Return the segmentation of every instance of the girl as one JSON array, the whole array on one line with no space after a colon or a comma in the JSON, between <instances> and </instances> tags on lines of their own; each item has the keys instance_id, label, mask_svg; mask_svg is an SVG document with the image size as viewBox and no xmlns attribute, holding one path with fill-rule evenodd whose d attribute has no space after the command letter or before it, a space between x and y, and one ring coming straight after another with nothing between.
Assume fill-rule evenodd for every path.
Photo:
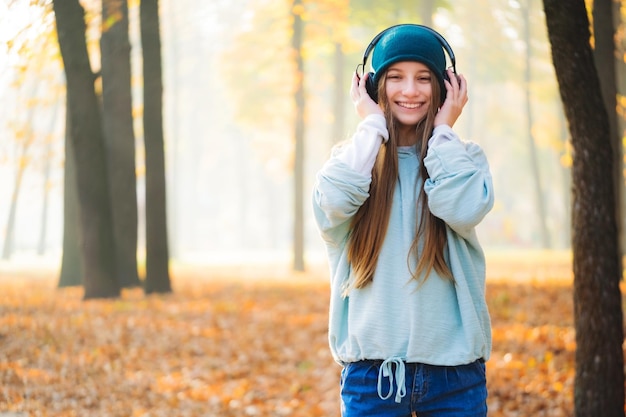
<instances>
[{"instance_id":1,"label":"girl","mask_svg":"<svg viewBox=\"0 0 626 417\"><path fill-rule=\"evenodd\" d=\"M353 77L350 94L361 121L350 143L336 149L318 174L314 192L314 214L326 246L331 270L331 296L329 316L329 341L333 357L342 365L341 382L342 416L347 417L385 416L394 417L440 417L487 416L485 366L491 347L490 320L485 299L485 260L474 229L493 206L493 188L487 161L479 145L462 142L452 129L468 99L466 78L446 68L444 49L452 53L442 36L425 26L406 24L392 27L378 35L365 52L364 64L373 45L372 66L375 72Z\"/></svg>"}]
</instances>

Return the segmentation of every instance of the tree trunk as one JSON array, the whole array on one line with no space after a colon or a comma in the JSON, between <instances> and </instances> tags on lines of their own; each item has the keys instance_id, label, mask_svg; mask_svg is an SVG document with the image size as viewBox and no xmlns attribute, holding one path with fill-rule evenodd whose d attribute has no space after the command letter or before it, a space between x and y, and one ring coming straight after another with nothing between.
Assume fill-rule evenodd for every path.
<instances>
[{"instance_id":1,"label":"tree trunk","mask_svg":"<svg viewBox=\"0 0 626 417\"><path fill-rule=\"evenodd\" d=\"M59 45L65 69L71 125L71 133L76 169L77 187L80 211L84 272L84 299L114 297L120 296L120 289L116 275L113 231L103 133L98 101L94 89L94 76L91 70L86 44L85 33L84 10L78 0L54 0L53 4L56 20Z\"/></svg>"},{"instance_id":2,"label":"tree trunk","mask_svg":"<svg viewBox=\"0 0 626 417\"><path fill-rule=\"evenodd\" d=\"M524 86L526 114L526 125L528 144L528 148L530 156L530 171L533 181L533 189L535 193L535 206L539 229L539 235L542 249L549 249L551 246L551 241L547 223L546 203L545 202L537 152L537 147L533 135L533 121L531 91L532 73L531 68L532 48L530 32L530 23L531 1L527 1L526 6L522 8L524 31L524 37L526 45L525 64Z\"/></svg>"},{"instance_id":3,"label":"tree trunk","mask_svg":"<svg viewBox=\"0 0 626 417\"><path fill-rule=\"evenodd\" d=\"M161 48L159 18L159 0L142 0L140 6L141 38L142 43L144 84L143 93L144 112L143 117L144 130L146 178L146 269L145 290L147 294L155 292L162 293L171 292L166 211L166 192L162 105L163 88L162 83Z\"/></svg>"},{"instance_id":4,"label":"tree trunk","mask_svg":"<svg viewBox=\"0 0 626 417\"><path fill-rule=\"evenodd\" d=\"M58 287L78 286L82 284L82 278L83 262L80 251L80 230L79 207L77 191L77 185L75 161L72 143L70 113L69 106L66 106L65 160L64 169L64 198L63 215L64 219L63 228L63 247L60 276L59 280Z\"/></svg>"},{"instance_id":5,"label":"tree trunk","mask_svg":"<svg viewBox=\"0 0 626 417\"><path fill-rule=\"evenodd\" d=\"M41 221L40 230L37 248L37 253L39 256L43 256L46 250L46 246L48 222L49 200L51 166L52 154L52 142L47 139L45 147L43 174L43 189L41 215L40 219ZM54 110L51 119L49 131L53 133L56 123L58 110L60 106L59 104L55 104Z\"/></svg>"},{"instance_id":6,"label":"tree trunk","mask_svg":"<svg viewBox=\"0 0 626 417\"><path fill-rule=\"evenodd\" d=\"M560 234L561 240L561 247L569 248L572 241L572 229L571 231L572 217L571 213L572 211L572 176L571 167L565 159L560 165L560 169L562 180L563 200L563 204L565 215L560 221L562 222L560 228L563 232ZM561 108L559 112L559 127L560 137L563 143L564 153L568 151L571 144L566 117L565 116ZM569 155L564 157L569 158Z\"/></svg>"},{"instance_id":7,"label":"tree trunk","mask_svg":"<svg viewBox=\"0 0 626 417\"><path fill-rule=\"evenodd\" d=\"M34 135L30 128L32 124L34 116L34 109L31 107L28 112L27 120L25 124L27 130L23 138L19 143L19 154L17 160L17 166L13 191L10 202L9 214L7 220L5 237L3 246L2 257L3 260L9 260L14 250L14 240L17 211L17 206L21 190L22 182L25 171L28 165L29 158L28 153L34 139ZM38 85L36 82L30 94L29 98L37 97Z\"/></svg>"},{"instance_id":8,"label":"tree trunk","mask_svg":"<svg viewBox=\"0 0 626 417\"><path fill-rule=\"evenodd\" d=\"M37 256L44 256L46 251L47 243L48 215L49 208L50 170L50 163L48 159L45 164L43 175L43 190L42 203L40 215L40 230L37 247Z\"/></svg>"},{"instance_id":9,"label":"tree trunk","mask_svg":"<svg viewBox=\"0 0 626 417\"><path fill-rule=\"evenodd\" d=\"M593 0L593 26L595 42L594 55L596 67L599 76L603 99L607 110L610 127L610 135L613 153L613 176L616 207L615 208L618 233L619 253L623 254L623 243L622 192L624 185L622 139L619 133L617 113L617 94L615 29L614 16L616 2L612 0ZM622 271L621 255L619 267Z\"/></svg>"},{"instance_id":10,"label":"tree trunk","mask_svg":"<svg viewBox=\"0 0 626 417\"><path fill-rule=\"evenodd\" d=\"M421 0L419 3L419 12L421 19L422 24L430 27L434 26L433 25L434 0Z\"/></svg>"},{"instance_id":11,"label":"tree trunk","mask_svg":"<svg viewBox=\"0 0 626 417\"><path fill-rule=\"evenodd\" d=\"M14 250L14 239L16 219L17 206L23 178L26 167L25 159L27 156L27 151L32 140L33 139L25 138L23 143L20 148L20 154L18 158L18 165L15 178L14 187L10 202L10 207L6 225L6 232L3 246L2 257L3 260L9 260Z\"/></svg>"},{"instance_id":12,"label":"tree trunk","mask_svg":"<svg viewBox=\"0 0 626 417\"><path fill-rule=\"evenodd\" d=\"M304 120L305 104L304 85L303 81L304 77L304 66L302 52L303 23L301 14L303 6L301 0L294 0L292 7L293 23L292 46L295 62L295 90L294 95L295 109L294 132L295 147L294 164L294 216L293 269L297 271L304 271L305 267L304 260L304 194L303 190L304 186Z\"/></svg>"},{"instance_id":13,"label":"tree trunk","mask_svg":"<svg viewBox=\"0 0 626 417\"><path fill-rule=\"evenodd\" d=\"M601 95L600 84L590 44L589 24L584 1L543 0L553 61L566 116L568 120L574 152L572 173L573 187L572 216L573 226L574 312L576 335L576 371L574 393L575 415L579 417L624 417L624 390L623 331L617 237L612 162L612 150L608 115Z\"/></svg>"},{"instance_id":14,"label":"tree trunk","mask_svg":"<svg viewBox=\"0 0 626 417\"><path fill-rule=\"evenodd\" d=\"M137 269L137 254L138 224L135 158L135 138L133 128L131 86L131 74L128 7L126 0L102 0L102 17L103 25L101 41L101 59L103 116L102 116L107 157L117 265L117 277L122 287L133 287L140 285Z\"/></svg>"}]
</instances>

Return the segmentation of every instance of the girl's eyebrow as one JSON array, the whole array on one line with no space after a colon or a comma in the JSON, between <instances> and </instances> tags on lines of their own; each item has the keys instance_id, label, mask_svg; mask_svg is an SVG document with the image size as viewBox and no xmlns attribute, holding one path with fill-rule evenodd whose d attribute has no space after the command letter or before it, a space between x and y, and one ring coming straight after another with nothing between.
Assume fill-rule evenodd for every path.
<instances>
[{"instance_id":1,"label":"girl's eyebrow","mask_svg":"<svg viewBox=\"0 0 626 417\"><path fill-rule=\"evenodd\" d=\"M401 72L405 72L402 69L398 68L390 67L388 71L389 72L394 72L392 71L403 73ZM431 72L427 69L422 69L417 71L418 74L428 74Z\"/></svg>"}]
</instances>

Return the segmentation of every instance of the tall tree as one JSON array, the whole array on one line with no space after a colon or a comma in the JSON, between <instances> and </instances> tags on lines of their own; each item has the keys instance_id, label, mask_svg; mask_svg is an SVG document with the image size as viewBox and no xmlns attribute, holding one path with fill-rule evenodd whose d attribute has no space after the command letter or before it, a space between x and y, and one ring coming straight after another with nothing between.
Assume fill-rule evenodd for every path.
<instances>
[{"instance_id":1,"label":"tall tree","mask_svg":"<svg viewBox=\"0 0 626 417\"><path fill-rule=\"evenodd\" d=\"M84 299L94 298L116 297L120 295L120 289L116 276L113 230L103 132L99 106L94 87L94 75L91 70L86 44L85 31L84 10L78 0L53 0L53 6L56 19L58 39L66 76L67 94L71 124L71 133L77 181L77 189L80 211L80 223L83 264Z\"/></svg>"},{"instance_id":2,"label":"tall tree","mask_svg":"<svg viewBox=\"0 0 626 417\"><path fill-rule=\"evenodd\" d=\"M419 4L419 12L421 19L421 23L432 28L433 24L433 14L435 6L435 0L422 0Z\"/></svg>"},{"instance_id":3,"label":"tall tree","mask_svg":"<svg viewBox=\"0 0 626 417\"><path fill-rule=\"evenodd\" d=\"M317 19L327 25L329 30L328 37L332 40L334 53L332 59L333 76L332 87L332 110L333 120L331 138L329 145L333 145L342 140L346 135L346 109L347 97L346 93L348 80L352 77L346 74L346 45L348 37L348 22L349 0L327 2L327 8L328 12Z\"/></svg>"},{"instance_id":4,"label":"tall tree","mask_svg":"<svg viewBox=\"0 0 626 417\"><path fill-rule=\"evenodd\" d=\"M530 170L533 180L533 189L535 193L535 204L542 249L548 249L551 247L551 241L548 229L547 222L546 204L544 196L544 192L539 165L538 153L533 132L533 119L531 87L532 77L532 63L533 51L531 39L531 24L532 0L526 0L526 4L521 7L523 26L523 32L524 40L526 45L524 79L524 86L526 118L526 129L527 133L528 147L530 154Z\"/></svg>"},{"instance_id":5,"label":"tall tree","mask_svg":"<svg viewBox=\"0 0 626 417\"><path fill-rule=\"evenodd\" d=\"M146 270L145 289L146 293L160 293L171 292L166 207L166 190L164 148L162 106L163 91L160 30L159 17L159 0L142 0L140 6L140 17L144 83L143 94L144 111L143 116L145 150L146 182Z\"/></svg>"},{"instance_id":6,"label":"tall tree","mask_svg":"<svg viewBox=\"0 0 626 417\"><path fill-rule=\"evenodd\" d=\"M80 247L80 227L79 208L75 162L71 132L70 110L66 98L65 137L65 153L64 176L63 207L63 229L61 266L58 287L78 286L82 284L81 272L84 268Z\"/></svg>"},{"instance_id":7,"label":"tall tree","mask_svg":"<svg viewBox=\"0 0 626 417\"><path fill-rule=\"evenodd\" d=\"M616 46L615 37L616 33L615 14L619 15L617 10L618 4L615 0L593 0L593 7L594 56L602 90L602 94L607 111L610 127L610 135L613 153L613 176L616 207L615 208L618 231L619 253L623 253L624 238L622 206L622 198L624 185L622 139L620 134L617 113L617 77ZM621 256L620 259L619 257L621 271Z\"/></svg>"},{"instance_id":8,"label":"tall tree","mask_svg":"<svg viewBox=\"0 0 626 417\"><path fill-rule=\"evenodd\" d=\"M305 104L304 81L304 65L302 53L303 31L304 24L302 18L304 8L301 0L294 0L292 6L293 27L292 36L292 51L295 66L294 70L296 74L295 80L294 96L295 108L294 131L295 152L294 157L294 221L293 268L297 271L304 271L305 267L304 258L304 144L304 122Z\"/></svg>"},{"instance_id":9,"label":"tall tree","mask_svg":"<svg viewBox=\"0 0 626 417\"><path fill-rule=\"evenodd\" d=\"M139 285L137 262L138 219L135 165L135 138L133 129L131 83L131 74L128 5L126 0L102 0L102 15L101 58L103 121L104 135L107 152L107 158L117 265L117 277L122 287L130 287Z\"/></svg>"},{"instance_id":10,"label":"tall tree","mask_svg":"<svg viewBox=\"0 0 626 417\"><path fill-rule=\"evenodd\" d=\"M10 202L10 207L6 225L6 232L3 246L2 259L9 260L13 252L17 207L20 193L22 189L22 182L27 165L28 153L29 148L32 144L34 136L33 132L27 127L19 130L17 135L20 139L17 160L18 161L15 176L14 186ZM29 119L33 116L32 109L29 114ZM29 120L29 125L32 120Z\"/></svg>"},{"instance_id":11,"label":"tall tree","mask_svg":"<svg viewBox=\"0 0 626 417\"><path fill-rule=\"evenodd\" d=\"M41 214L41 223L37 249L37 254L41 256L45 254L46 248L49 204L50 186L50 179L52 168L52 157L53 153L52 140L46 137L44 155L43 178L43 190ZM54 132L57 121L57 117L58 111L61 106L59 103L55 103L51 116L49 132Z\"/></svg>"},{"instance_id":12,"label":"tall tree","mask_svg":"<svg viewBox=\"0 0 626 417\"><path fill-rule=\"evenodd\" d=\"M17 164L15 175L14 186L10 201L9 212L5 229L6 230L2 253L2 260L9 260L14 250L15 230L19 197L22 191L22 184L25 173L31 159L30 152L35 140L35 134L32 128L36 112L34 106L30 105L26 111L27 116L23 124L17 124L14 126L17 145L17 153L16 158ZM29 90L28 100L38 96L40 82L28 82Z\"/></svg>"},{"instance_id":13,"label":"tall tree","mask_svg":"<svg viewBox=\"0 0 626 417\"><path fill-rule=\"evenodd\" d=\"M574 313L576 336L576 369L574 393L575 415L579 417L624 417L624 393L623 324L620 287L621 272L619 265L612 164L612 149L608 116L602 97L600 84L590 44L589 22L584 1L543 0L553 62L572 140L574 157L572 170L573 188L572 216L573 222Z\"/></svg>"}]
</instances>

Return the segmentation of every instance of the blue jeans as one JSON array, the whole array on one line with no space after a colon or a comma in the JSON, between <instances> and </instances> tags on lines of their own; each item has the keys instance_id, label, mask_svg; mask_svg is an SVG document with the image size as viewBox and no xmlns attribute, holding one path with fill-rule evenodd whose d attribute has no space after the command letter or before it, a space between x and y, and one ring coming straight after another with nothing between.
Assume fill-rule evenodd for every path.
<instances>
[{"instance_id":1,"label":"blue jeans","mask_svg":"<svg viewBox=\"0 0 626 417\"><path fill-rule=\"evenodd\" d=\"M361 361L347 364L341 372L341 405L342 417L410 417L414 411L418 417L487 417L487 395L485 365L482 359L469 364L457 366L436 366L417 363L406 363L395 359L386 361L376 360Z\"/></svg>"}]
</instances>

